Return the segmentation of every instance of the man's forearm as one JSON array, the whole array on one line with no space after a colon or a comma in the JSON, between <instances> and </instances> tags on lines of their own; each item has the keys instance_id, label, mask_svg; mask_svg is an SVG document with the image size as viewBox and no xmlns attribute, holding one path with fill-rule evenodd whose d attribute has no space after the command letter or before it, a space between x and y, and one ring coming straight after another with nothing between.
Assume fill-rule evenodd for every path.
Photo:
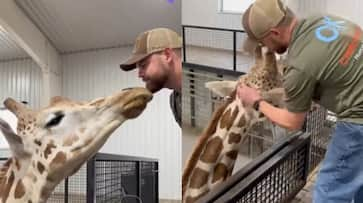
<instances>
[{"instance_id":1,"label":"man's forearm","mask_svg":"<svg viewBox=\"0 0 363 203\"><path fill-rule=\"evenodd\" d=\"M300 130L304 122L305 117L306 113L293 113L288 111L287 109L277 108L265 101L261 101L260 104L259 110L269 119L276 124L284 128L286 128L292 130Z\"/></svg>"}]
</instances>

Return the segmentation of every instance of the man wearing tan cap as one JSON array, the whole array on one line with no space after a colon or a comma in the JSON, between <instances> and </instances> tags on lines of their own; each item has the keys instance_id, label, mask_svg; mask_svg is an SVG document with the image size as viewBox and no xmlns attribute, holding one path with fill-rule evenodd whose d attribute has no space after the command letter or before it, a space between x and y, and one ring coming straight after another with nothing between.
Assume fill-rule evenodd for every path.
<instances>
[{"instance_id":1,"label":"man wearing tan cap","mask_svg":"<svg viewBox=\"0 0 363 203\"><path fill-rule=\"evenodd\" d=\"M355 24L345 19L330 15L310 17L305 19L298 20L290 9L286 7L278 0L256 0L246 11L243 16L242 23L250 39L267 47L271 50L281 54L288 50L287 57L288 66L284 72L284 85L286 96L286 109L277 108L262 99L259 93L254 89L242 85L238 89L237 94L246 105L250 105L261 112L272 121L281 126L291 129L300 129L313 101L336 113L338 118L335 131L320 170L313 194L313 203L338 203L363 202L363 57L362 29Z\"/></svg>"},{"instance_id":2,"label":"man wearing tan cap","mask_svg":"<svg viewBox=\"0 0 363 203\"><path fill-rule=\"evenodd\" d=\"M180 127L181 124L181 89L182 75L181 52L182 44L180 36L175 32L166 28L158 28L149 30L138 35L136 39L132 55L124 62L120 66L121 70L128 71L138 68L138 75L146 84L146 88L154 93L163 88L173 89L174 90L170 97L170 104L175 118Z\"/></svg>"}]
</instances>

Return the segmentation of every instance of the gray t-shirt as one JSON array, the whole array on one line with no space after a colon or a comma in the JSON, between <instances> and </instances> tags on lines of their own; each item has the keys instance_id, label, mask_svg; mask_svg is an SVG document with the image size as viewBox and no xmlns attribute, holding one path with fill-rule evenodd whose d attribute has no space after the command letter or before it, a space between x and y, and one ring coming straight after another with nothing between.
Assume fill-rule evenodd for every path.
<instances>
[{"instance_id":1,"label":"gray t-shirt","mask_svg":"<svg viewBox=\"0 0 363 203\"><path fill-rule=\"evenodd\" d=\"M182 112L181 107L181 93L177 92L178 91L173 91L170 96L170 106L173 113L175 119L177 123L178 123L180 127L182 123L181 112Z\"/></svg>"},{"instance_id":2,"label":"gray t-shirt","mask_svg":"<svg viewBox=\"0 0 363 203\"><path fill-rule=\"evenodd\" d=\"M310 17L299 22L294 31L289 49L288 58L288 67L284 73L284 86L286 90L287 98L287 108L293 112L305 112L309 110L312 100L320 104L338 115L339 120L357 123L363 123L363 59L361 55L363 50L362 36L362 31L359 26L345 19L329 15L323 16Z\"/></svg>"}]
</instances>

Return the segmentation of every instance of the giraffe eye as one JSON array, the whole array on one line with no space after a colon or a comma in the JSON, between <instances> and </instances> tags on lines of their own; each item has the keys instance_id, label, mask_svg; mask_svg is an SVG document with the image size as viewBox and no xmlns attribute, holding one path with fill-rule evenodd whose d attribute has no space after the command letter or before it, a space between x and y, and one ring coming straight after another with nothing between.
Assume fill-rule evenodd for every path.
<instances>
[{"instance_id":1,"label":"giraffe eye","mask_svg":"<svg viewBox=\"0 0 363 203\"><path fill-rule=\"evenodd\" d=\"M61 122L64 117L64 114L61 112L56 112L54 115L54 116L50 121L49 120L45 126L46 128L50 128L56 126Z\"/></svg>"}]
</instances>

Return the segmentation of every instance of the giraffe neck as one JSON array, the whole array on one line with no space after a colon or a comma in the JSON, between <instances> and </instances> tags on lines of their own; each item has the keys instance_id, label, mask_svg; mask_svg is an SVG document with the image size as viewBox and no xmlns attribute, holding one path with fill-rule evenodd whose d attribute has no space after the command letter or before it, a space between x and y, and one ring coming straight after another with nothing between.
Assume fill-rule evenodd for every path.
<instances>
[{"instance_id":1,"label":"giraffe neck","mask_svg":"<svg viewBox=\"0 0 363 203\"><path fill-rule=\"evenodd\" d=\"M42 203L46 201L57 184L50 178L44 165L39 162L37 163L33 161L29 160L23 160L20 162L15 158L10 158L3 166L0 170L0 203Z\"/></svg>"},{"instance_id":2,"label":"giraffe neck","mask_svg":"<svg viewBox=\"0 0 363 203\"><path fill-rule=\"evenodd\" d=\"M183 179L183 201L187 203L195 202L199 198L204 195L231 175L238 153L239 146L247 136L249 116L249 112L243 107L239 99L236 97L233 101L221 107L220 112L216 114L208 129L214 125L213 130L207 131L207 133L202 136L200 142L198 143L199 149L194 150L192 156L187 165L188 170L184 170Z\"/></svg>"}]
</instances>

